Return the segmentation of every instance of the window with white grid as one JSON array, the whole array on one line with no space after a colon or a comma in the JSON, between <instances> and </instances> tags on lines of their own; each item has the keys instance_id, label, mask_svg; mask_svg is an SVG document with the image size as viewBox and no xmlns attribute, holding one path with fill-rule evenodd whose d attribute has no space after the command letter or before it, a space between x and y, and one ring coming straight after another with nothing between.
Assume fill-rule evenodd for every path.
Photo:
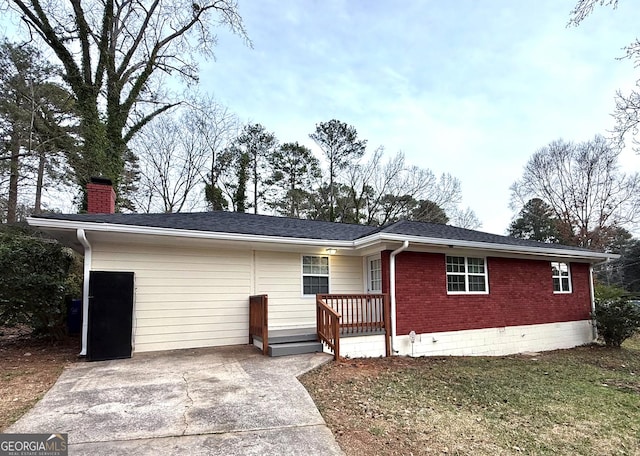
<instances>
[{"instance_id":1,"label":"window with white grid","mask_svg":"<svg viewBox=\"0 0 640 456\"><path fill-rule=\"evenodd\" d=\"M303 295L307 295L324 294L329 293L329 256L302 256L302 273Z\"/></svg>"},{"instance_id":2,"label":"window with white grid","mask_svg":"<svg viewBox=\"0 0 640 456\"><path fill-rule=\"evenodd\" d=\"M561 262L551 262L552 273L553 287L554 293L571 293L571 281L569 264Z\"/></svg>"},{"instance_id":3,"label":"window with white grid","mask_svg":"<svg viewBox=\"0 0 640 456\"><path fill-rule=\"evenodd\" d=\"M486 262L485 258L454 256L446 256L446 267L447 291L449 294L464 293L477 293L479 294L488 293L488 283Z\"/></svg>"}]
</instances>

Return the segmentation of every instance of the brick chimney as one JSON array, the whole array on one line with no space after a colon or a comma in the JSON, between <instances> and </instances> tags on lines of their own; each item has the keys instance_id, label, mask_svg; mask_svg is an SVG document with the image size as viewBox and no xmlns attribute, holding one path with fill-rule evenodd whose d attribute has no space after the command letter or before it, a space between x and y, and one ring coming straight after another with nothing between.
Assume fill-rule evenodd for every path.
<instances>
[{"instance_id":1,"label":"brick chimney","mask_svg":"<svg viewBox=\"0 0 640 456\"><path fill-rule=\"evenodd\" d=\"M115 212L115 205L116 195L111 180L107 178L97 177L92 177L91 182L87 184L87 212L97 214L109 214Z\"/></svg>"}]
</instances>

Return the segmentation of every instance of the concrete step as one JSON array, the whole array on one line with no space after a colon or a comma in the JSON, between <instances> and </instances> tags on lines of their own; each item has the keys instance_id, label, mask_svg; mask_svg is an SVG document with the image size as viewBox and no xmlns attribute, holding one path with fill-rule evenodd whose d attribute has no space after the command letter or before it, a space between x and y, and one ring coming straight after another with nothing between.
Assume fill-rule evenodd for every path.
<instances>
[{"instance_id":1,"label":"concrete step","mask_svg":"<svg viewBox=\"0 0 640 456\"><path fill-rule=\"evenodd\" d=\"M323 348L321 343L316 341L305 341L301 342L294 342L273 344L269 343L269 356L274 357L290 355L310 353L322 352Z\"/></svg>"}]
</instances>

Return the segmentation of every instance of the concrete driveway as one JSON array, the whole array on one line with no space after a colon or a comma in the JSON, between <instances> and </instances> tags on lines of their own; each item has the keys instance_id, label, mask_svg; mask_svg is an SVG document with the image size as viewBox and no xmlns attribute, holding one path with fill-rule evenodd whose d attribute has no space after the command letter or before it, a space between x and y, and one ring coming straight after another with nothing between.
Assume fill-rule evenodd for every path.
<instances>
[{"instance_id":1,"label":"concrete driveway","mask_svg":"<svg viewBox=\"0 0 640 456\"><path fill-rule=\"evenodd\" d=\"M69 433L69 455L235 455L336 455L343 454L307 392L297 380L297 376L331 359L329 355L319 353L278 358L263 357L254 347L241 346L209 349L184 350L135 355L133 359L88 363L79 363L65 370L55 385L33 409L5 432L14 433Z\"/></svg>"}]
</instances>

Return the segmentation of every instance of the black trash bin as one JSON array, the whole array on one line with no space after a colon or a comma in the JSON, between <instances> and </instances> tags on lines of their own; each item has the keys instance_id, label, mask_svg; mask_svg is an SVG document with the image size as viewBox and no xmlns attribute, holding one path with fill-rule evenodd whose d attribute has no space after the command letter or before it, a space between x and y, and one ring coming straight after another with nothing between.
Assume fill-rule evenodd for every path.
<instances>
[{"instance_id":1,"label":"black trash bin","mask_svg":"<svg viewBox=\"0 0 640 456\"><path fill-rule=\"evenodd\" d=\"M68 334L78 334L81 332L82 324L82 299L72 299L69 304L67 315L67 326Z\"/></svg>"}]
</instances>

